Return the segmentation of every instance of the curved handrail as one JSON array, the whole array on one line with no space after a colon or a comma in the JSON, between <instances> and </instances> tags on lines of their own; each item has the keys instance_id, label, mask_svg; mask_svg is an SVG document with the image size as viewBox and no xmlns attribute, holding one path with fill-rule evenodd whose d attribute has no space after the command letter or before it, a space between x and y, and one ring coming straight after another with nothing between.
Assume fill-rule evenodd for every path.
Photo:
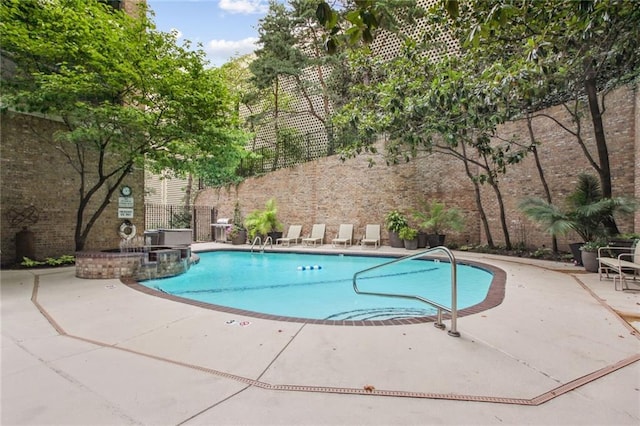
<instances>
[{"instance_id":1,"label":"curved handrail","mask_svg":"<svg viewBox=\"0 0 640 426\"><path fill-rule=\"evenodd\" d=\"M444 328L442 321L442 311L446 311L451 313L451 328L448 334L458 338L460 334L457 330L457 269L455 257L451 251L443 245L438 247L430 248L415 254L406 256L356 272L353 277L353 285L354 291L358 294L388 297L392 297L419 300L432 306L438 309L438 319L435 325L440 328ZM364 273L400 262L418 258L436 251L444 252L448 256L451 266L451 290L452 294L451 301L451 307L449 308L432 301L416 295L408 295L388 293L368 292L359 290L357 283L358 276Z\"/></svg>"},{"instance_id":2,"label":"curved handrail","mask_svg":"<svg viewBox=\"0 0 640 426\"><path fill-rule=\"evenodd\" d=\"M271 248L273 248L273 240L271 236L267 236L264 243L261 247L261 251L265 251L264 250L266 246L268 242L269 243Z\"/></svg>"},{"instance_id":3,"label":"curved handrail","mask_svg":"<svg viewBox=\"0 0 640 426\"><path fill-rule=\"evenodd\" d=\"M251 246L251 252L253 253L254 246L258 243L261 245L261 238L260 236L256 236L253 241L252 245Z\"/></svg>"}]
</instances>

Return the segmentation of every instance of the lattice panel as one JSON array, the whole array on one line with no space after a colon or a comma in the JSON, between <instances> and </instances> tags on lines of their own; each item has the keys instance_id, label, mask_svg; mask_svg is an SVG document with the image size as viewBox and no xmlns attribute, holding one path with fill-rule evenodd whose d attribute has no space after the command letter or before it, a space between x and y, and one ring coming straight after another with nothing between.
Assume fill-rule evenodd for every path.
<instances>
[{"instance_id":1,"label":"lattice panel","mask_svg":"<svg viewBox=\"0 0 640 426\"><path fill-rule=\"evenodd\" d=\"M330 146L324 121L328 121L334 109L330 104L325 108L322 93L311 93L312 87L319 87L322 79L326 80L331 73L331 69L328 65L321 68L313 67L305 69L302 74L301 78L309 83L310 89L307 97L311 100L312 109L305 96L299 93L294 78L290 77L280 79L280 86L290 99L289 111L280 113L280 127L289 127L297 130L300 135L304 137L304 146L300 148L305 150L311 159L333 154ZM402 43L398 36L392 33L381 31L372 44L372 54L388 60L397 55ZM256 130L256 138L248 143L248 148L252 150L268 149L275 150L275 132L273 122L273 117L269 117L261 127ZM447 32L441 31L436 39L431 41L435 47L426 54L435 61L446 51L455 52L459 49L456 40ZM404 33L413 37L419 37L427 28L427 19L420 19L410 28L403 29ZM427 8L438 4L438 0L418 0L423 7ZM277 168L290 166L299 162L278 161ZM312 47L305 46L303 50L310 55L316 54ZM268 158L264 162L265 169L270 169L273 165ZM246 117L250 112L246 109L241 109L241 115ZM310 113L311 109L315 111L319 118Z\"/></svg>"}]
</instances>

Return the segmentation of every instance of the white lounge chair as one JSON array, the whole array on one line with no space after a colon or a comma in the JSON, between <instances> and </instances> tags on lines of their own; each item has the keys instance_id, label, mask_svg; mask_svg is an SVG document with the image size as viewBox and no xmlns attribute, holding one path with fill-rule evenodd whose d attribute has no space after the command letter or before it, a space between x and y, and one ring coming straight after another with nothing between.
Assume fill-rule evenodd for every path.
<instances>
[{"instance_id":1,"label":"white lounge chair","mask_svg":"<svg viewBox=\"0 0 640 426\"><path fill-rule=\"evenodd\" d=\"M640 277L640 240L636 240L633 246L629 248L612 246L602 247L598 248L598 267L599 279L602 280L603 274L609 279L609 273L614 273L613 279L614 285L614 289L618 290L618 282L620 282L620 290L629 289L629 278L635 281L637 277ZM611 249L616 253L621 251L627 251L620 254L616 257L607 257Z\"/></svg>"},{"instance_id":2,"label":"white lounge chair","mask_svg":"<svg viewBox=\"0 0 640 426\"><path fill-rule=\"evenodd\" d=\"M290 225L287 233L286 237L278 238L276 241L276 245L280 244L284 246L290 246L291 243L298 243L302 240L301 233L302 229L302 225Z\"/></svg>"},{"instance_id":3,"label":"white lounge chair","mask_svg":"<svg viewBox=\"0 0 640 426\"><path fill-rule=\"evenodd\" d=\"M380 224L367 224L365 230L365 234L361 241L362 248L369 244L374 245L374 248L378 248L380 245Z\"/></svg>"},{"instance_id":4,"label":"white lounge chair","mask_svg":"<svg viewBox=\"0 0 640 426\"><path fill-rule=\"evenodd\" d=\"M337 237L332 240L333 247L336 247L338 245L343 244L345 248L352 245L353 237L353 224L341 224L338 233Z\"/></svg>"},{"instance_id":5,"label":"white lounge chair","mask_svg":"<svg viewBox=\"0 0 640 426\"><path fill-rule=\"evenodd\" d=\"M301 239L304 245L311 245L316 246L316 244L322 245L324 240L325 228L325 224L313 224L312 231L309 237Z\"/></svg>"}]
</instances>

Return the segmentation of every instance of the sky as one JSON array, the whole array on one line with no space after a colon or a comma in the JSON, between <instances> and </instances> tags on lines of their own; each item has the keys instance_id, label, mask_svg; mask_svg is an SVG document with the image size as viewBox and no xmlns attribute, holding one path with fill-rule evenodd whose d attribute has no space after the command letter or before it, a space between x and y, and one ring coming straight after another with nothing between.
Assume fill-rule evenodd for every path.
<instances>
[{"instance_id":1,"label":"sky","mask_svg":"<svg viewBox=\"0 0 640 426\"><path fill-rule=\"evenodd\" d=\"M236 56L247 54L255 50L258 37L257 29L261 18L265 16L268 9L268 0L147 0L148 7L153 10L156 16L152 17L158 30L164 32L177 31L179 44L185 39L191 41L194 46L198 43L202 43L202 49L207 53L207 58L213 66L219 66Z\"/></svg>"}]
</instances>

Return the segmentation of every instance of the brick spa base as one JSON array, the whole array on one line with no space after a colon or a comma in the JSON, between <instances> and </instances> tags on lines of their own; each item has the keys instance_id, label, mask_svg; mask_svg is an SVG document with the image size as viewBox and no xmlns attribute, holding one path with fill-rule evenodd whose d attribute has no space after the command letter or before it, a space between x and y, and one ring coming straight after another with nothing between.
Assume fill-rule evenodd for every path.
<instances>
[{"instance_id":1,"label":"brick spa base","mask_svg":"<svg viewBox=\"0 0 640 426\"><path fill-rule=\"evenodd\" d=\"M181 274L187 271L192 264L196 263L199 259L196 255L192 255L190 246L178 246L174 247L167 247L145 248L145 251L124 252L114 251L85 251L76 253L76 277L88 279L109 279L132 278L139 280L169 277Z\"/></svg>"}]
</instances>

